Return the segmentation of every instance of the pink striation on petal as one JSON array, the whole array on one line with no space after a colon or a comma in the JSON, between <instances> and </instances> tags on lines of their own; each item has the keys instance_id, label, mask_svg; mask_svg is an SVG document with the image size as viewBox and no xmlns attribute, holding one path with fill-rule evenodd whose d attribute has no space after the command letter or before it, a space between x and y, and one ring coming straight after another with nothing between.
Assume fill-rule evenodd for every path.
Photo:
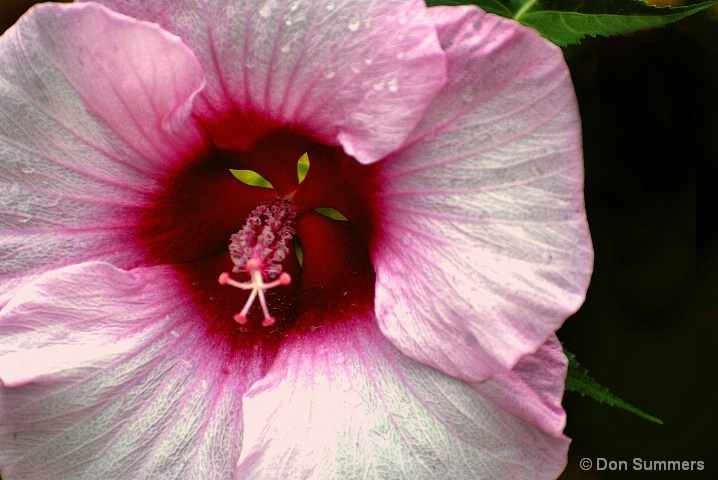
<instances>
[{"instance_id":1,"label":"pink striation on petal","mask_svg":"<svg viewBox=\"0 0 718 480\"><path fill-rule=\"evenodd\" d=\"M478 479L555 479L564 467L569 441L565 436L547 434L503 409L501 405L479 394L468 385L404 356L383 337L373 320L359 314L343 325L328 325L316 332L292 337L282 349L269 373L248 391L243 402L245 411L244 446L236 472L236 479L265 479L270 471L272 478L310 479L351 478L373 479L404 478L473 480ZM554 384L562 384L563 376L553 378Z\"/></svg>"},{"instance_id":2,"label":"pink striation on petal","mask_svg":"<svg viewBox=\"0 0 718 480\"><path fill-rule=\"evenodd\" d=\"M122 266L136 266L141 260L132 230L143 210L147 207L166 170L181 164L207 147L206 139L190 115L193 98L203 85L203 75L194 55L178 38L149 23L137 21L95 4L69 5L44 5L36 7L0 38L0 158L0 306L28 278L47 270L80 261L100 258Z\"/></svg>"},{"instance_id":3,"label":"pink striation on petal","mask_svg":"<svg viewBox=\"0 0 718 480\"><path fill-rule=\"evenodd\" d=\"M274 126L248 120L252 115L269 116L278 124L298 126L311 131L326 145L341 145L347 153L363 163L376 161L400 146L420 119L432 98L445 82L445 59L423 1L370 0L342 1L214 1L184 0L180 1L102 0L103 4L129 15L156 22L182 38L195 52L208 76L207 86L196 109L197 116L211 123L224 116L219 124L233 121L241 132L230 136L209 128L214 141L221 147L247 147Z\"/></svg>"},{"instance_id":4,"label":"pink striation on petal","mask_svg":"<svg viewBox=\"0 0 718 480\"><path fill-rule=\"evenodd\" d=\"M262 375L275 351L261 342L246 346L241 355L228 356L228 346L209 343L192 305L178 294L173 272L167 267L142 268L127 272L100 262L75 265L46 274L22 289L0 313L0 462L3 478L63 479L144 478L230 478L241 448L242 408L238 400L246 389Z\"/></svg>"},{"instance_id":5,"label":"pink striation on petal","mask_svg":"<svg viewBox=\"0 0 718 480\"><path fill-rule=\"evenodd\" d=\"M583 204L583 179L579 115L569 75L560 50L534 32L510 20L486 14L473 7L430 9L449 60L449 82L437 97L405 148L378 165L383 182L380 202L383 220L371 253L376 272L376 312L382 332L405 354L462 380L477 381L509 371L522 357L537 350L582 303L591 273L593 255Z\"/></svg>"},{"instance_id":6,"label":"pink striation on petal","mask_svg":"<svg viewBox=\"0 0 718 480\"><path fill-rule=\"evenodd\" d=\"M192 51L177 37L161 29L158 25L136 20L92 4L84 4L72 9L41 10L52 24L40 29L57 48L58 61L69 82L82 97L91 112L99 118L143 159L150 163L166 168L191 151L201 137L199 126L190 120L194 97L202 88L204 81L202 69Z\"/></svg>"}]
</instances>

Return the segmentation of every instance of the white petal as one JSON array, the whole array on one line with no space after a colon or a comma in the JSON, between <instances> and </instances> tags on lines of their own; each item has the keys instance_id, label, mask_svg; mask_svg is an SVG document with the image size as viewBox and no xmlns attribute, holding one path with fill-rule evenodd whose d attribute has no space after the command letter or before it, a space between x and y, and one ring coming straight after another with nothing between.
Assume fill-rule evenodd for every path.
<instances>
[{"instance_id":1,"label":"white petal","mask_svg":"<svg viewBox=\"0 0 718 480\"><path fill-rule=\"evenodd\" d=\"M376 161L400 146L420 119L432 98L445 81L445 59L423 1L369 0L254 0L232 1L166 0L149 2L134 0L101 0L104 4L129 15L158 22L166 29L180 36L196 53L208 75L207 89L203 93L199 115L208 120L223 119L218 123L227 125L225 116L236 117L238 133L212 136L223 147L246 147L273 128L289 125L309 134L326 144L341 144L345 151L363 163Z\"/></svg>"},{"instance_id":2,"label":"white petal","mask_svg":"<svg viewBox=\"0 0 718 480\"><path fill-rule=\"evenodd\" d=\"M569 75L560 50L534 32L514 22L469 8L430 9L449 57L449 82L436 98L406 149L381 163L383 181L382 227L371 256L377 272L376 311L382 331L405 354L463 380L478 381L509 371L521 357L535 351L582 304L592 268L592 252L583 203L583 181L579 115Z\"/></svg>"},{"instance_id":3,"label":"white petal","mask_svg":"<svg viewBox=\"0 0 718 480\"><path fill-rule=\"evenodd\" d=\"M399 352L384 338L369 315L292 339L282 350L270 372L247 393L244 399L245 417L244 446L235 475L240 479L326 479L349 478L376 479L530 479L555 479L565 466L568 440L560 434L549 435L516 417L466 384L410 359ZM560 384L563 376L552 379Z\"/></svg>"},{"instance_id":4,"label":"white petal","mask_svg":"<svg viewBox=\"0 0 718 480\"><path fill-rule=\"evenodd\" d=\"M142 478L163 479L190 478L230 478L241 447L242 411L240 398L250 384L257 379L265 365L256 351L233 357L206 332L192 305L181 296L170 268L157 267L126 272L105 263L86 263L48 273L21 290L0 313L0 463L4 477L68 479Z\"/></svg>"},{"instance_id":5,"label":"white petal","mask_svg":"<svg viewBox=\"0 0 718 480\"><path fill-rule=\"evenodd\" d=\"M132 242L131 226L157 187L160 176L204 145L204 138L190 114L193 97L203 84L203 76L194 54L174 36L149 23L134 20L95 4L71 5L44 4L33 9L0 38L0 170L0 306L7 302L12 291L23 283L22 277L78 261L105 258L127 267L138 262L137 253L128 247Z\"/></svg>"}]
</instances>

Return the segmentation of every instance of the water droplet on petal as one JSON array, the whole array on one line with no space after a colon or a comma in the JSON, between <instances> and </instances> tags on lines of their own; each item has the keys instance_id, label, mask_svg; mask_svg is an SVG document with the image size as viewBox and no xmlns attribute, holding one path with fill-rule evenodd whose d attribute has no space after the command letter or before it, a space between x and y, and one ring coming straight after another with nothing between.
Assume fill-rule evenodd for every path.
<instances>
[{"instance_id":1,"label":"water droplet on petal","mask_svg":"<svg viewBox=\"0 0 718 480\"><path fill-rule=\"evenodd\" d=\"M373 63L373 59L368 57L364 59L364 63L367 65L371 65Z\"/></svg>"},{"instance_id":2,"label":"water droplet on petal","mask_svg":"<svg viewBox=\"0 0 718 480\"><path fill-rule=\"evenodd\" d=\"M357 31L360 25L360 20L358 16L354 15L350 18L349 22L347 26L350 31Z\"/></svg>"},{"instance_id":3,"label":"water droplet on petal","mask_svg":"<svg viewBox=\"0 0 718 480\"><path fill-rule=\"evenodd\" d=\"M326 4L326 10L330 11L334 10L335 6L336 5L332 2L330 2Z\"/></svg>"},{"instance_id":4,"label":"water droplet on petal","mask_svg":"<svg viewBox=\"0 0 718 480\"><path fill-rule=\"evenodd\" d=\"M259 11L260 16L264 18L268 18L271 13L271 8L269 4L268 3L264 5Z\"/></svg>"},{"instance_id":5,"label":"water droplet on petal","mask_svg":"<svg viewBox=\"0 0 718 480\"><path fill-rule=\"evenodd\" d=\"M391 437L388 431L383 430L383 426L379 426L378 429L373 429L370 431L373 435L375 441L377 445L380 445L385 447L388 443Z\"/></svg>"},{"instance_id":6,"label":"water droplet on petal","mask_svg":"<svg viewBox=\"0 0 718 480\"><path fill-rule=\"evenodd\" d=\"M398 79L396 78L391 78L388 82L388 90L392 92L396 92L398 89Z\"/></svg>"},{"instance_id":7,"label":"water droplet on petal","mask_svg":"<svg viewBox=\"0 0 718 480\"><path fill-rule=\"evenodd\" d=\"M405 52L401 51L396 54L396 58L400 60L404 58L405 56Z\"/></svg>"},{"instance_id":8,"label":"water droplet on petal","mask_svg":"<svg viewBox=\"0 0 718 480\"><path fill-rule=\"evenodd\" d=\"M27 160L21 165L21 171L28 174L33 173L35 169L34 165L31 161Z\"/></svg>"},{"instance_id":9,"label":"water droplet on petal","mask_svg":"<svg viewBox=\"0 0 718 480\"><path fill-rule=\"evenodd\" d=\"M324 72L324 74L325 78L330 79L334 77L335 76L335 72L332 70L328 70Z\"/></svg>"},{"instance_id":10,"label":"water droplet on petal","mask_svg":"<svg viewBox=\"0 0 718 480\"><path fill-rule=\"evenodd\" d=\"M281 47L281 52L286 53L288 53L290 49L290 48L289 44L286 44Z\"/></svg>"},{"instance_id":11,"label":"water droplet on petal","mask_svg":"<svg viewBox=\"0 0 718 480\"><path fill-rule=\"evenodd\" d=\"M289 7L291 11L296 11L298 8L300 4L300 1L297 0L297 1L292 2Z\"/></svg>"},{"instance_id":12,"label":"water droplet on petal","mask_svg":"<svg viewBox=\"0 0 718 480\"><path fill-rule=\"evenodd\" d=\"M32 217L32 206L25 204L18 205L16 210L18 217L18 221L21 223L27 223Z\"/></svg>"},{"instance_id":13,"label":"water droplet on petal","mask_svg":"<svg viewBox=\"0 0 718 480\"><path fill-rule=\"evenodd\" d=\"M384 81L381 81L374 84L373 87L375 90L379 91L383 89L385 84Z\"/></svg>"}]
</instances>

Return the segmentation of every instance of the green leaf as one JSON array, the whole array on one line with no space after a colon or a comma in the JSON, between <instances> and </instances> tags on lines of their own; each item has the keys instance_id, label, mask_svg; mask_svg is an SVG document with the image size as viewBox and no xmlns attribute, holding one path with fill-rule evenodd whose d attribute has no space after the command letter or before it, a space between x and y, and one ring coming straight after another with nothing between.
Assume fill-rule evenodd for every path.
<instances>
[{"instance_id":1,"label":"green leaf","mask_svg":"<svg viewBox=\"0 0 718 480\"><path fill-rule=\"evenodd\" d=\"M326 207L322 207L320 208L316 208L315 211L331 219L335 220L344 221L349 221L346 217L334 208Z\"/></svg>"},{"instance_id":2,"label":"green leaf","mask_svg":"<svg viewBox=\"0 0 718 480\"><path fill-rule=\"evenodd\" d=\"M310 162L307 153L304 153L298 161L297 165L298 183L302 183L306 177L310 166Z\"/></svg>"},{"instance_id":3,"label":"green leaf","mask_svg":"<svg viewBox=\"0 0 718 480\"><path fill-rule=\"evenodd\" d=\"M626 34L640 30L661 27L691 15L714 5L718 5L718 1L712 1L684 7L653 7L636 0L596 0L592 1L572 0L545 0L535 4L542 4L539 9L535 5L516 19L522 23L535 29L552 42L560 46L577 43L586 36Z\"/></svg>"},{"instance_id":4,"label":"green leaf","mask_svg":"<svg viewBox=\"0 0 718 480\"><path fill-rule=\"evenodd\" d=\"M621 399L609 392L608 388L601 385L589 375L587 370L579 364L574 355L564 348L564 352L568 358L569 362L565 386L567 391L573 391L578 393L582 396L588 396L601 403L628 411L646 420L660 424L664 424L661 420L642 411L636 407Z\"/></svg>"},{"instance_id":5,"label":"green leaf","mask_svg":"<svg viewBox=\"0 0 718 480\"><path fill-rule=\"evenodd\" d=\"M660 27L684 18L710 7L718 5L718 0L713 0L681 7L653 7L640 0L503 0L500 8L498 0L467 0L462 2L434 0L426 3L431 5L446 4L474 4L490 12L514 19L525 25L535 29L550 41L560 46L578 43L587 36L607 36L630 33L641 30Z\"/></svg>"},{"instance_id":6,"label":"green leaf","mask_svg":"<svg viewBox=\"0 0 718 480\"><path fill-rule=\"evenodd\" d=\"M295 236L294 241L295 254L298 260L300 267L303 265L303 250L299 241L297 237L296 238Z\"/></svg>"},{"instance_id":7,"label":"green leaf","mask_svg":"<svg viewBox=\"0 0 718 480\"><path fill-rule=\"evenodd\" d=\"M257 173L251 170L242 170L230 169L230 171L235 178L246 184L251 186L255 186L267 188L273 188L272 184L263 177Z\"/></svg>"}]
</instances>

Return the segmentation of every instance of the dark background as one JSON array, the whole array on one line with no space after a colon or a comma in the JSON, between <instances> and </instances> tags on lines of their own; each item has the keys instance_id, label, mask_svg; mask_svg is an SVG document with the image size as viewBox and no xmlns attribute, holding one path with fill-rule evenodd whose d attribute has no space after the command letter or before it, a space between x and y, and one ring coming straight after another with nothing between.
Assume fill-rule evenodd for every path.
<instances>
[{"instance_id":1,"label":"dark background","mask_svg":"<svg viewBox=\"0 0 718 480\"><path fill-rule=\"evenodd\" d=\"M565 51L578 95L584 130L587 212L595 249L595 270L584 307L565 324L558 335L595 378L623 399L664 420L660 426L569 392L564 402L569 418L566 433L574 439L567 469L561 479L708 478L718 472L717 412L718 402L716 348L718 316L718 257L717 253L718 194L718 17L707 14L689 18L664 28L622 37L593 39ZM632 458L648 460L704 460L707 469L702 472L632 472ZM581 471L578 462L582 457L628 461L629 471Z\"/></svg>"},{"instance_id":2,"label":"dark background","mask_svg":"<svg viewBox=\"0 0 718 480\"><path fill-rule=\"evenodd\" d=\"M664 28L622 37L590 39L565 50L576 88L583 121L586 177L586 206L596 254L595 269L585 305L560 330L559 337L596 379L627 401L664 420L664 425L657 425L568 391L564 399L569 418L566 433L574 439L563 480L590 479L708 478L718 472L718 363L716 359L718 327L718 13L697 15ZM706 470L672 473L631 471L632 458L647 460L702 460ZM5 31L34 1L0 0L0 31ZM628 461L629 471L582 471L578 461L584 457Z\"/></svg>"}]
</instances>

